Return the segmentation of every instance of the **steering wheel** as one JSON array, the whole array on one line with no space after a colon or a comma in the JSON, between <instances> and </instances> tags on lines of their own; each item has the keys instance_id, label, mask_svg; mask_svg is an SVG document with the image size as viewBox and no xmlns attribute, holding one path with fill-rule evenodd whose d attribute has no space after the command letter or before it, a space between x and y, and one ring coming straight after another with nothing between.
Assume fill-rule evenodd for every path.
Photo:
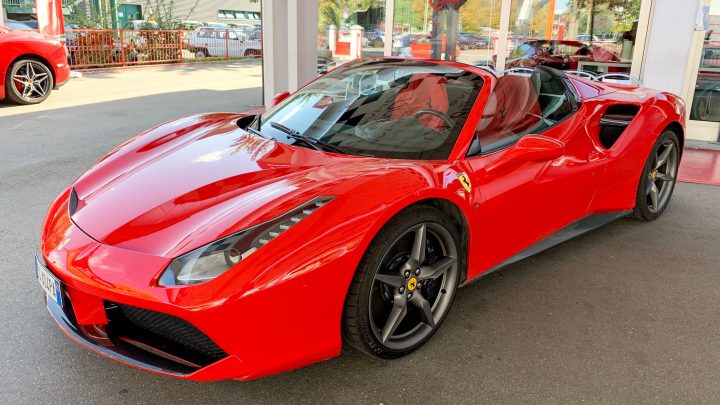
<instances>
[{"instance_id":1,"label":"steering wheel","mask_svg":"<svg viewBox=\"0 0 720 405\"><path fill-rule=\"evenodd\" d=\"M447 128L451 128L454 126L454 122L447 114L435 109L422 109L417 111L414 115L415 118L418 118L423 115L429 114L437 117L443 120L447 124Z\"/></svg>"}]
</instances>

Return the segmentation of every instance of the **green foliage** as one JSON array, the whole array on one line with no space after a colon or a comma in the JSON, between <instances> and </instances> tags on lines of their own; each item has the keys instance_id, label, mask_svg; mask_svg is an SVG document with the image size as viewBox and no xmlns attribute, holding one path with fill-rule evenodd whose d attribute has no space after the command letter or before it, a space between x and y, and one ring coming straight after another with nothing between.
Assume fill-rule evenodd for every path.
<instances>
[{"instance_id":1,"label":"green foliage","mask_svg":"<svg viewBox=\"0 0 720 405\"><path fill-rule=\"evenodd\" d=\"M571 8L578 9L605 8L614 12L621 21L625 30L629 29L632 24L632 22L638 20L642 0L568 0L568 4Z\"/></svg>"},{"instance_id":2,"label":"green foliage","mask_svg":"<svg viewBox=\"0 0 720 405\"><path fill-rule=\"evenodd\" d=\"M386 1L382 0L318 0L319 17L318 22L318 30L323 33L326 26L333 24L340 29L344 28L355 23L352 17L353 13L359 11L365 11L372 7L384 7ZM344 19L343 10L346 6L349 11L349 19Z\"/></svg>"}]
</instances>

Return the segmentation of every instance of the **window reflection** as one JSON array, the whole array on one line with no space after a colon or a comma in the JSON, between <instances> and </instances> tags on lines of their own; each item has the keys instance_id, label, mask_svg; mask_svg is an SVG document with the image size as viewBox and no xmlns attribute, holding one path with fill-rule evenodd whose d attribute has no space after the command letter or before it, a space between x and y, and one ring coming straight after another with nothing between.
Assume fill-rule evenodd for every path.
<instances>
[{"instance_id":1,"label":"window reflection","mask_svg":"<svg viewBox=\"0 0 720 405\"><path fill-rule=\"evenodd\" d=\"M690 114L690 119L694 120L720 122L720 1L713 0L711 4L708 30L706 31L698 69L698 73L693 101Z\"/></svg>"},{"instance_id":2,"label":"window reflection","mask_svg":"<svg viewBox=\"0 0 720 405\"><path fill-rule=\"evenodd\" d=\"M580 70L598 73L619 72L629 72L633 53L641 0L513 0L511 4L511 17L506 68L548 66L560 69Z\"/></svg>"}]
</instances>

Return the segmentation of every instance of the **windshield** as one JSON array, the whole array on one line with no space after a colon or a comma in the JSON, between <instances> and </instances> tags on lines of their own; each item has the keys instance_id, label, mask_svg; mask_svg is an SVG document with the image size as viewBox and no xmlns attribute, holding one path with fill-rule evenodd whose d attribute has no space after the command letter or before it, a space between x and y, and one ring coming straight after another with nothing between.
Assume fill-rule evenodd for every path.
<instances>
[{"instance_id":1,"label":"windshield","mask_svg":"<svg viewBox=\"0 0 720 405\"><path fill-rule=\"evenodd\" d=\"M324 146L350 154L376 157L433 160L447 158L475 100L482 84L482 78L461 69L419 60L378 60L362 61L336 69L307 86L264 114L253 125L264 135L289 144Z\"/></svg>"},{"instance_id":2,"label":"windshield","mask_svg":"<svg viewBox=\"0 0 720 405\"><path fill-rule=\"evenodd\" d=\"M531 43L525 43L515 48L510 54L509 58L519 58L525 56L529 57L535 54L536 52L535 44Z\"/></svg>"}]
</instances>

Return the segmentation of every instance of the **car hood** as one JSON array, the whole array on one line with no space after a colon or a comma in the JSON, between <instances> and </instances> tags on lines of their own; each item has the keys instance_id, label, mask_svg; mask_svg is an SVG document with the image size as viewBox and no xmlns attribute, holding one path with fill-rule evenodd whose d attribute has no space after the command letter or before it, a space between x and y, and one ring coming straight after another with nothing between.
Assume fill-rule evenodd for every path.
<instances>
[{"instance_id":1,"label":"car hood","mask_svg":"<svg viewBox=\"0 0 720 405\"><path fill-rule=\"evenodd\" d=\"M338 195L345 180L361 175L383 161L378 159L337 155L284 144L249 134L235 125L239 115L211 114L191 117L159 127L126 143L95 164L73 184L78 206L70 216L79 228L99 242L149 254L171 257L211 242L223 236L275 217L320 195L331 196Z\"/></svg>"}]
</instances>

